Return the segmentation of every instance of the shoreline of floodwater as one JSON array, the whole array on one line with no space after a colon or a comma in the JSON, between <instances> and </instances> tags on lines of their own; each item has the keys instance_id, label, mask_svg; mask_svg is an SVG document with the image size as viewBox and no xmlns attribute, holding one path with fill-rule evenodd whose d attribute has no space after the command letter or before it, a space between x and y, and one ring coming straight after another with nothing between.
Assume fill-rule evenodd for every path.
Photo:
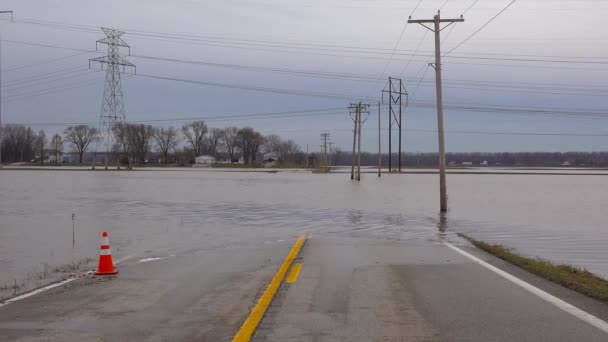
<instances>
[{"instance_id":1,"label":"shoreline of floodwater","mask_svg":"<svg viewBox=\"0 0 608 342\"><path fill-rule=\"evenodd\" d=\"M119 170L112 168L106 170L99 167L93 170L89 167L59 166L3 166L0 171L97 171L101 172L132 171L164 171L168 172L175 171L206 172L233 173L233 172L250 173L296 173L327 174L328 172L320 172L316 169L304 168L223 168L183 167L135 167L131 170L124 168ZM507 168L503 169L468 169L459 168L455 169L447 169L447 174L452 175L535 175L561 176L565 175L590 176L608 176L608 169L603 168L597 169L590 168L586 169L573 169L539 168L529 169L515 168L511 169ZM386 169L380 172L382 175L417 174L439 174L438 170L432 169L407 169L400 172L390 172ZM345 174L350 173L349 167L340 167L329 172L330 174ZM377 169L367 167L361 170L361 174L378 174Z\"/></svg>"},{"instance_id":2,"label":"shoreline of floodwater","mask_svg":"<svg viewBox=\"0 0 608 342\"><path fill-rule=\"evenodd\" d=\"M574 291L605 303L608 303L608 280L589 271L582 267L568 264L556 264L540 258L532 258L520 255L510 248L500 244L491 244L481 240L477 240L463 233L457 234L471 243L476 247L496 257L520 268L530 273Z\"/></svg>"}]
</instances>

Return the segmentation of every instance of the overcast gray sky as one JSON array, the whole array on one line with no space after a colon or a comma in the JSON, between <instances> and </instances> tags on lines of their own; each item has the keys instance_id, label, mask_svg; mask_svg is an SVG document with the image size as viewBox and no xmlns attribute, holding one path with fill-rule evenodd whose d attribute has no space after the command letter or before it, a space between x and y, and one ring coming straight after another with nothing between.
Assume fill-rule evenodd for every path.
<instances>
[{"instance_id":1,"label":"overcast gray sky","mask_svg":"<svg viewBox=\"0 0 608 342\"><path fill-rule=\"evenodd\" d=\"M319 150L320 132L329 131L336 146L348 151L352 143L352 124L346 108L351 100L377 103L388 76L402 77L410 97L410 106L404 110L404 151L436 151L436 129L434 69L426 67L434 50L433 34L420 25L405 25L407 18L431 18L441 6L443 18L465 16L465 21L442 31L443 49L446 53L483 26L512 0L422 0L414 12L419 0L225 0L221 1L187 0L164 1L107 0L103 1L61 0L48 1L4 0L0 10L15 10L15 22L0 21L2 37L2 118L4 123L29 123L50 133L63 130L65 122L98 122L105 74L96 67L89 69L88 59L102 55L103 51L95 52L95 41L104 36L99 27L123 29L133 55L127 58L137 66L137 75L123 79L127 120L163 120L152 124L181 126L180 118L206 118L210 127L251 126L266 134L273 133L293 139L305 149ZM448 151L589 151L608 150L608 56L607 31L603 20L608 14L608 2L600 0L519 0L444 59L444 93ZM377 107L372 107L372 115L363 128L363 150L377 150ZM215 84L207 85L150 78L144 74ZM387 116L383 107L383 146L387 141ZM275 116L237 117L233 115L281 112ZM261 89L286 90L300 95L269 92ZM323 96L330 94L345 95L339 98Z\"/></svg>"}]
</instances>

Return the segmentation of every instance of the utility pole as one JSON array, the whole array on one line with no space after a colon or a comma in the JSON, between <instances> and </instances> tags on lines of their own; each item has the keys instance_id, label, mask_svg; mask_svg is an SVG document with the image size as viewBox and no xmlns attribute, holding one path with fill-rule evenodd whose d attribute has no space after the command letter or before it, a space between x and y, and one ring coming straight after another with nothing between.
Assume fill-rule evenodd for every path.
<instances>
[{"instance_id":1,"label":"utility pole","mask_svg":"<svg viewBox=\"0 0 608 342\"><path fill-rule=\"evenodd\" d=\"M306 158L306 168L309 168L309 146L307 143Z\"/></svg>"},{"instance_id":2,"label":"utility pole","mask_svg":"<svg viewBox=\"0 0 608 342\"><path fill-rule=\"evenodd\" d=\"M362 125L368 118L370 113L369 109L370 105L359 102L356 104L352 103L349 107L350 114L352 119L354 113L355 130L353 142L353 163L351 169L351 179L354 179L354 172L355 160L357 161L357 180L360 181L361 177L361 173L360 169L361 165L361 137ZM355 145L358 145L358 149L357 158L355 159L355 153L356 147ZM367 114L366 118L362 120L362 114Z\"/></svg>"},{"instance_id":3,"label":"utility pole","mask_svg":"<svg viewBox=\"0 0 608 342\"><path fill-rule=\"evenodd\" d=\"M440 12L439 10L433 19L415 20L409 18L408 23L417 23L434 32L435 34L435 62L433 66L436 72L436 90L437 112L438 135L439 155L440 187L440 212L447 212L447 188L446 181L445 158L444 126L443 117L442 85L441 66L440 36L440 32L447 27L457 22L464 22L464 18L462 16L457 19L440 19ZM425 23L434 23L434 28L431 28L425 25ZM442 28L441 27L441 23L449 23Z\"/></svg>"},{"instance_id":4,"label":"utility pole","mask_svg":"<svg viewBox=\"0 0 608 342\"><path fill-rule=\"evenodd\" d=\"M116 123L126 123L126 118L123 97L121 78L121 73L124 73L127 67L133 68L136 73L135 65L124 58L120 56L120 47L127 48L130 56L130 46L120 37L126 32L105 28L101 29L107 37L97 40L96 45L101 44L107 45L107 55L89 60L89 68L91 62L96 62L101 63L103 71L103 66L107 64L105 85L99 122L99 134L102 136L97 141L95 155L92 168L95 169L96 155L99 144L102 139L106 149L105 154L105 169L108 170L108 157L112 132L112 129ZM131 160L128 156L129 164L129 169L131 169ZM119 168L118 163L117 159L117 168Z\"/></svg>"},{"instance_id":5,"label":"utility pole","mask_svg":"<svg viewBox=\"0 0 608 342\"><path fill-rule=\"evenodd\" d=\"M378 177L381 177L381 103L382 102L378 101Z\"/></svg>"},{"instance_id":6,"label":"utility pole","mask_svg":"<svg viewBox=\"0 0 608 342\"><path fill-rule=\"evenodd\" d=\"M354 131L353 140L352 158L351 173L351 180L355 179L354 178L355 167L356 155L356 146L358 127L358 116L356 112L354 113L354 117L353 119L352 103L350 108L349 106L350 112L350 116L354 123L354 128L353 133Z\"/></svg>"},{"instance_id":7,"label":"utility pole","mask_svg":"<svg viewBox=\"0 0 608 342\"><path fill-rule=\"evenodd\" d=\"M361 112L361 108L359 108L358 113L358 159L357 176L357 180L360 181L361 179L361 133L362 123ZM359 106L361 105L360 103Z\"/></svg>"},{"instance_id":8,"label":"utility pole","mask_svg":"<svg viewBox=\"0 0 608 342\"><path fill-rule=\"evenodd\" d=\"M401 79L389 77L388 80L388 90L384 89L382 92L382 98L384 101L384 93L388 93L389 114L388 112L389 122L389 173L392 163L392 157L391 153L392 137L391 135L393 123L394 121L399 130L398 163L398 171L401 172L402 163L401 158L402 160L402 115L403 103L402 96L405 96L405 107L408 107L408 94Z\"/></svg>"},{"instance_id":9,"label":"utility pole","mask_svg":"<svg viewBox=\"0 0 608 342\"><path fill-rule=\"evenodd\" d=\"M2 65L1 59L2 55L2 41L1 32L0 34L0 168L2 168L2 152L3 136L2 115L2 96L1 92L2 86L2 71L1 73ZM13 19L13 11L0 11L0 14L6 14L10 13L11 15L11 22Z\"/></svg>"},{"instance_id":10,"label":"utility pole","mask_svg":"<svg viewBox=\"0 0 608 342\"><path fill-rule=\"evenodd\" d=\"M321 147L323 154L323 163L325 168L328 169L329 165L329 161L327 151L328 146L330 138L330 133L326 132L325 132L321 134L321 139L322 143Z\"/></svg>"}]
</instances>

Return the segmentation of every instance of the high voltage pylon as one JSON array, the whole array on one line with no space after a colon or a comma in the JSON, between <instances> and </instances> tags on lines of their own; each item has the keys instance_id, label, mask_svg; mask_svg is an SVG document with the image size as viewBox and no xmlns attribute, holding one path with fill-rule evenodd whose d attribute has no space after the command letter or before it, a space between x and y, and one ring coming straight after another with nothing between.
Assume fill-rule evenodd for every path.
<instances>
[{"instance_id":1,"label":"high voltage pylon","mask_svg":"<svg viewBox=\"0 0 608 342\"><path fill-rule=\"evenodd\" d=\"M96 49L99 44L107 45L107 55L89 60L89 68L91 62L96 62L101 63L102 70L106 64L106 77L99 121L99 138L96 145L95 157L93 163L94 170L96 159L96 155L100 142L105 145L105 168L108 169L108 157L112 133L112 128L118 123L122 123L126 121L124 102L121 79L121 73L125 73L127 68L133 68L135 74L136 66L124 58L120 54L120 47L128 48L128 55L130 55L130 46L120 37L126 32L105 28L101 28L106 37L96 41ZM128 157L130 169L131 165L130 157Z\"/></svg>"},{"instance_id":2,"label":"high voltage pylon","mask_svg":"<svg viewBox=\"0 0 608 342\"><path fill-rule=\"evenodd\" d=\"M388 93L389 111L388 115L389 121L389 125L388 148L389 149L388 160L389 174L392 170L392 128L395 123L399 130L398 163L398 171L401 172L402 160L402 113L404 106L402 97L405 96L405 107L408 107L408 94L401 79L389 77L388 80L388 90L385 88L382 92L382 98L384 102L384 93Z\"/></svg>"}]
</instances>

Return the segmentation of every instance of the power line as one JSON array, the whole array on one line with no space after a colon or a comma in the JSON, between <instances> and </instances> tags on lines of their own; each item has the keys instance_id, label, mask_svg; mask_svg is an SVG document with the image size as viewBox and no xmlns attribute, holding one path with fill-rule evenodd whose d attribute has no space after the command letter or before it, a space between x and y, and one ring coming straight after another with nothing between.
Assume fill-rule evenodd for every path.
<instances>
[{"instance_id":1,"label":"power line","mask_svg":"<svg viewBox=\"0 0 608 342\"><path fill-rule=\"evenodd\" d=\"M394 48L351 46L338 45L316 44L293 42L282 42L262 40L257 40L237 38L231 38L212 36L204 36L188 34L167 33L150 31L136 30L132 30L122 29L130 32L129 34L135 36L142 35L146 37L159 37L165 39L169 39L173 38L178 39L192 38L195 42L198 39L203 39L203 41L213 40L215 42L223 40L233 41L228 44L261 43L265 43L276 44L265 46L278 47L288 47L290 45L310 47L337 48L348 49L346 50L330 50L328 51L351 52L359 52L351 50L373 50L372 53L393 54ZM92 26L73 24L65 24L31 19L27 20L21 19L14 22L29 23L35 23L43 25L51 25L55 27L63 27L67 29L72 28L80 31L84 30L91 33L96 33L99 28ZM498 55L517 56L542 57L554 57L580 59L606 59L606 57L558 56L531 55L513 54L503 54L461 52L464 54ZM477 0L463 12L464 15L478 0ZM505 10L508 6L498 13L491 21ZM394 52L398 55L410 55L408 54L401 54ZM381 50L385 50L385 52L376 52ZM408 51L406 50L396 50L399 51ZM425 52L433 52L431 51L422 51Z\"/></svg>"},{"instance_id":2,"label":"power line","mask_svg":"<svg viewBox=\"0 0 608 342\"><path fill-rule=\"evenodd\" d=\"M85 75L91 74L90 69L80 69L74 71L63 73L62 74L43 77L36 78L8 86L8 90L12 90L13 91L19 89L31 87L35 87L41 85L78 77ZM34 84L27 84L32 82L37 82ZM70 76L64 76L68 74ZM58 77L63 76L65 77Z\"/></svg>"},{"instance_id":3,"label":"power line","mask_svg":"<svg viewBox=\"0 0 608 342\"><path fill-rule=\"evenodd\" d=\"M464 44L488 25L500 15L508 9L516 0L513 0L508 4L494 16L479 28L454 47L447 52L444 56L446 56Z\"/></svg>"},{"instance_id":4,"label":"power line","mask_svg":"<svg viewBox=\"0 0 608 342\"><path fill-rule=\"evenodd\" d=\"M470 9L476 5L479 0L473 0L471 4L463 11L462 15L466 14Z\"/></svg>"},{"instance_id":5,"label":"power line","mask_svg":"<svg viewBox=\"0 0 608 342\"><path fill-rule=\"evenodd\" d=\"M82 52L70 55L52 59L45 60L40 62L24 65L17 67L2 70L2 72L10 72L27 68L48 64L78 56L93 52L95 51L84 51L86 52Z\"/></svg>"},{"instance_id":6,"label":"power line","mask_svg":"<svg viewBox=\"0 0 608 342\"><path fill-rule=\"evenodd\" d=\"M157 79L187 83L204 85L228 88L273 93L300 96L322 97L326 98L339 99L368 98L370 98L365 96L353 96L345 94L327 93L320 92L302 91L271 88L233 84L214 82L201 81L162 76L141 74L135 76Z\"/></svg>"}]
</instances>

